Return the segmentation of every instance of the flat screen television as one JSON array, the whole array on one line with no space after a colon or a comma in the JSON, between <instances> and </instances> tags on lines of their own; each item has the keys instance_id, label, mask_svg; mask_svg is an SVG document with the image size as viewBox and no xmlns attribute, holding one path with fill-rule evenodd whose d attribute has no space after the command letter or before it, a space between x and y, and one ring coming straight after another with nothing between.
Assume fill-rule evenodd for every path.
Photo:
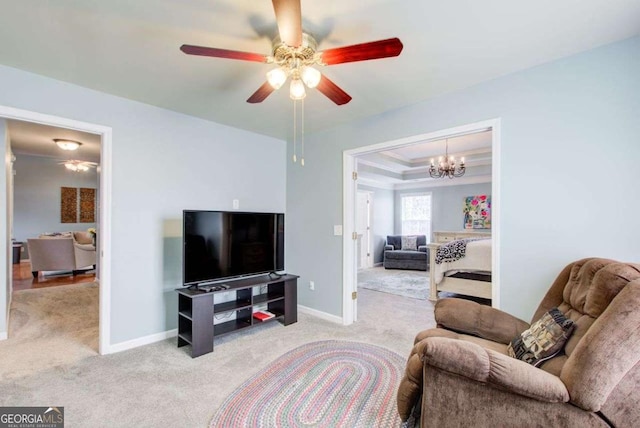
<instances>
[{"instance_id":1,"label":"flat screen television","mask_svg":"<svg viewBox=\"0 0 640 428\"><path fill-rule=\"evenodd\" d=\"M188 286L237 277L280 271L284 270L284 213L235 212L217 211L183 210L183 285Z\"/></svg>"}]
</instances>

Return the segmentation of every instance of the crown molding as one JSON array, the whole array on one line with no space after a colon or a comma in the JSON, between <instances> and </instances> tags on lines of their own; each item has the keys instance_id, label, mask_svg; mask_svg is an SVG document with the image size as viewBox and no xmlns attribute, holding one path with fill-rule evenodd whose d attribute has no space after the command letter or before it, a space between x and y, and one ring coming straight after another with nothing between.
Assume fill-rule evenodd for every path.
<instances>
[{"instance_id":1,"label":"crown molding","mask_svg":"<svg viewBox=\"0 0 640 428\"><path fill-rule=\"evenodd\" d=\"M367 178L361 178L359 176L357 182L358 186L362 185L375 188L386 190L395 190L395 188L393 184L392 183L382 182L374 180Z\"/></svg>"},{"instance_id":2,"label":"crown molding","mask_svg":"<svg viewBox=\"0 0 640 428\"><path fill-rule=\"evenodd\" d=\"M452 179L443 178L437 179L431 179L423 181L408 183L397 184L393 187L396 190L415 189L426 188L455 186L472 184L491 183L492 181L492 177L490 173L489 175L484 175L460 177Z\"/></svg>"}]
</instances>

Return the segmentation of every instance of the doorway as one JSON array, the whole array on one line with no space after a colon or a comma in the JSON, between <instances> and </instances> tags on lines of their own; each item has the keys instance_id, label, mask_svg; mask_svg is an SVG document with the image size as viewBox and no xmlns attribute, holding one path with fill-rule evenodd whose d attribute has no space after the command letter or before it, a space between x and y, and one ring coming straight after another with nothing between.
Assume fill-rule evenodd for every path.
<instances>
[{"instance_id":1,"label":"doorway","mask_svg":"<svg viewBox=\"0 0 640 428\"><path fill-rule=\"evenodd\" d=\"M91 282L96 279L99 265L95 244L99 214L99 195L97 191L100 166L100 135L12 119L5 119L12 156L11 193L13 201L11 236L14 249L12 270L13 276L12 287L13 291Z\"/></svg>"},{"instance_id":2,"label":"doorway","mask_svg":"<svg viewBox=\"0 0 640 428\"><path fill-rule=\"evenodd\" d=\"M500 161L500 119L485 121L401 139L348 150L343 153L343 221L345 233L343 241L343 324L348 325L357 320L357 293L353 293L357 286L357 272L358 260L357 241L353 240L349 231L357 231L357 187L362 175L362 167L358 165L357 158L366 155L394 149L408 148L422 142L440 141L472 134L490 131L490 142L493 159L489 171L491 183L492 201L492 258L491 263L493 275L492 280L492 306L500 308L500 262L496 244L500 241L500 185L499 181ZM385 161L373 159L373 163ZM427 173L427 167L422 173Z\"/></svg>"},{"instance_id":3,"label":"doorway","mask_svg":"<svg viewBox=\"0 0 640 428\"><path fill-rule=\"evenodd\" d=\"M0 106L0 118L27 122L99 135L101 140L100 151L100 165L97 191L99 196L97 210L100 214L97 224L101 235L96 244L96 251L100 267L99 308L98 351L101 355L109 353L110 343L110 306L111 284L111 221L112 133L111 128L99 125L4 106ZM12 252L11 236L13 229L12 189L10 189L7 196L6 213L6 224L0 226L9 232L6 238L6 260L11 264ZM8 265L6 282L11 285L12 275L12 268ZM8 307L10 303L10 293L0 304ZM10 162L8 158L5 166L11 168Z\"/></svg>"}]
</instances>

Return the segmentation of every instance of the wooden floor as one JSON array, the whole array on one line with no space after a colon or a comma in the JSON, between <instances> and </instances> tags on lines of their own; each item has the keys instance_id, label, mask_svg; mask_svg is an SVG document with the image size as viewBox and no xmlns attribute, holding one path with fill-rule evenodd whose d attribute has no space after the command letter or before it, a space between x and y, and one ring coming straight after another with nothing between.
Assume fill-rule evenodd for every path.
<instances>
[{"instance_id":1,"label":"wooden floor","mask_svg":"<svg viewBox=\"0 0 640 428\"><path fill-rule=\"evenodd\" d=\"M12 287L13 291L64 285L92 282L96 279L94 270L74 275L70 272L51 275L44 275L40 272L37 278L33 278L31 270L31 265L29 261L21 261L20 264L13 264L13 276Z\"/></svg>"}]
</instances>

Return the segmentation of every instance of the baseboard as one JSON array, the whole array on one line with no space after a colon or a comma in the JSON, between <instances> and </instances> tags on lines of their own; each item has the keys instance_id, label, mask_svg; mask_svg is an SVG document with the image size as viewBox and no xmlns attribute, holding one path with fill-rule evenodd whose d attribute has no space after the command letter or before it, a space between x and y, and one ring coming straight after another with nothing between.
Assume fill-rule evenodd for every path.
<instances>
[{"instance_id":1,"label":"baseboard","mask_svg":"<svg viewBox=\"0 0 640 428\"><path fill-rule=\"evenodd\" d=\"M160 341L177 336L177 329L174 329L163 332L150 335L127 341L112 345L109 346L108 350L108 354L120 352Z\"/></svg>"},{"instance_id":2,"label":"baseboard","mask_svg":"<svg viewBox=\"0 0 640 428\"><path fill-rule=\"evenodd\" d=\"M383 266L383 262L378 262L380 263L375 263L374 262L373 267L379 267Z\"/></svg>"},{"instance_id":3,"label":"baseboard","mask_svg":"<svg viewBox=\"0 0 640 428\"><path fill-rule=\"evenodd\" d=\"M6 332L0 332L0 340L7 340L8 338L8 333Z\"/></svg>"},{"instance_id":4,"label":"baseboard","mask_svg":"<svg viewBox=\"0 0 640 428\"><path fill-rule=\"evenodd\" d=\"M302 305L298 305L298 310L303 313L314 316L321 319L336 323L343 324L343 320L341 317L311 308Z\"/></svg>"}]
</instances>

